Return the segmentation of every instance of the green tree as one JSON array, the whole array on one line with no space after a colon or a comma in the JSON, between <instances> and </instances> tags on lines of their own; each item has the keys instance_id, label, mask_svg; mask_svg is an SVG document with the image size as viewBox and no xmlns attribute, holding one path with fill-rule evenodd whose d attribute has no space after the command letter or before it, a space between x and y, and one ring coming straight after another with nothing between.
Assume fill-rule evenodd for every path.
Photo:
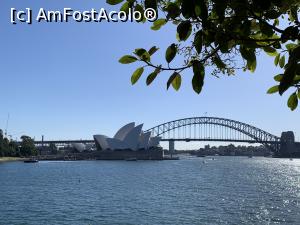
<instances>
[{"instance_id":1,"label":"green tree","mask_svg":"<svg viewBox=\"0 0 300 225\"><path fill-rule=\"evenodd\" d=\"M9 152L10 156L15 156L19 157L20 155L20 154L19 150L18 145L15 141L11 140L9 143L9 147L10 151L9 149L10 153Z\"/></svg>"},{"instance_id":2,"label":"green tree","mask_svg":"<svg viewBox=\"0 0 300 225\"><path fill-rule=\"evenodd\" d=\"M36 148L34 144L34 140L31 137L27 136L23 135L25 136L21 136L21 138L22 142L21 140L20 154L23 156L28 156L37 155L37 153L38 153Z\"/></svg>"},{"instance_id":3,"label":"green tree","mask_svg":"<svg viewBox=\"0 0 300 225\"><path fill-rule=\"evenodd\" d=\"M58 150L55 144L54 143L50 143L49 147L52 154L57 154L58 152Z\"/></svg>"},{"instance_id":4,"label":"green tree","mask_svg":"<svg viewBox=\"0 0 300 225\"><path fill-rule=\"evenodd\" d=\"M176 91L180 88L183 71L190 69L193 73L192 86L196 93L200 94L205 80L205 68L212 67L212 74L217 77L221 74L233 75L237 69L247 70L254 72L257 64L256 55L262 51L274 58L274 64L282 69L281 73L273 77L278 83L267 91L269 94L277 92L281 95L291 88L292 92L288 100L288 106L293 110L297 107L300 96L300 58L299 31L300 25L298 16L300 0L142 0L107 0L108 4L114 5L122 3L121 10L127 11L131 8L142 12L148 8L156 9L160 18L153 22L152 30L158 30L166 24L173 23L177 28L177 43L171 43L165 52L166 63L155 63L152 56L159 49L155 46L148 50L141 48L135 49L132 55L124 55L118 62L127 64L140 61L143 65L134 72L131 78L132 85L136 83L146 69L152 69L146 80L148 86L162 71L169 72L170 77L167 83L167 90L171 85ZM181 65L172 65L172 62L177 55L181 55L183 61ZM242 62L240 66L238 62Z\"/></svg>"},{"instance_id":5,"label":"green tree","mask_svg":"<svg viewBox=\"0 0 300 225\"><path fill-rule=\"evenodd\" d=\"M9 156L17 156L19 155L18 151L18 147L16 143L12 140L7 139L9 138L3 136L3 132L0 128L0 157Z\"/></svg>"},{"instance_id":6,"label":"green tree","mask_svg":"<svg viewBox=\"0 0 300 225\"><path fill-rule=\"evenodd\" d=\"M3 136L3 132L1 128L0 130L0 157L3 157L4 155L4 149Z\"/></svg>"},{"instance_id":7,"label":"green tree","mask_svg":"<svg viewBox=\"0 0 300 225\"><path fill-rule=\"evenodd\" d=\"M14 156L15 154L15 149L14 149L12 145L11 147L11 143L8 138L4 137L2 143L2 156Z\"/></svg>"}]
</instances>

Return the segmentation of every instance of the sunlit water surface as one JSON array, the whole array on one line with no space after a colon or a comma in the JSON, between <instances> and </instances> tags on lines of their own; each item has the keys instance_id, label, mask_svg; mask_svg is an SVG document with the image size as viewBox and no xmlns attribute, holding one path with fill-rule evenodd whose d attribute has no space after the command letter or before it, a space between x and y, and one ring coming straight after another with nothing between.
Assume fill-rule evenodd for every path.
<instances>
[{"instance_id":1,"label":"sunlit water surface","mask_svg":"<svg viewBox=\"0 0 300 225\"><path fill-rule=\"evenodd\" d=\"M291 160L287 159L228 157L202 158L185 157L177 161L139 161L135 162L119 161L88 161L66 162L42 162L35 164L26 164L21 162L0 164L0 225L44 225L49 224L56 225L139 224L168 224L172 225L195 224L300 224L300 159Z\"/></svg>"}]
</instances>

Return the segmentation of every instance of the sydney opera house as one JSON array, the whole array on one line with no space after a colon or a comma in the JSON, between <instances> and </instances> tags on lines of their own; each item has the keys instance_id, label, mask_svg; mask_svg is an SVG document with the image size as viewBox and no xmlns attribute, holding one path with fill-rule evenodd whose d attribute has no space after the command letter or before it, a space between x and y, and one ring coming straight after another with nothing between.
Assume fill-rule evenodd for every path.
<instances>
[{"instance_id":1,"label":"sydney opera house","mask_svg":"<svg viewBox=\"0 0 300 225\"><path fill-rule=\"evenodd\" d=\"M155 148L159 146L160 137L151 137L151 132L142 132L143 123L137 126L136 127L134 121L124 126L117 131L113 138L108 137L104 135L94 135L94 139L98 150L112 150L110 151L118 150L133 150L131 151L147 150Z\"/></svg>"}]
</instances>

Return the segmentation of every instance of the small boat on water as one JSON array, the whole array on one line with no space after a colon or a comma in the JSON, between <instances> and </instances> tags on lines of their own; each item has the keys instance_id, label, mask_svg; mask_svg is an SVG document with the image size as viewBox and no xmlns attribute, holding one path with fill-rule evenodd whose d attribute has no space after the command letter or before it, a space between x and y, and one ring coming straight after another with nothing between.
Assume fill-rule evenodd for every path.
<instances>
[{"instance_id":1,"label":"small boat on water","mask_svg":"<svg viewBox=\"0 0 300 225\"><path fill-rule=\"evenodd\" d=\"M124 160L129 161L137 161L137 158L127 158Z\"/></svg>"},{"instance_id":2,"label":"small boat on water","mask_svg":"<svg viewBox=\"0 0 300 225\"><path fill-rule=\"evenodd\" d=\"M36 163L40 162L36 159L32 158L31 159L27 159L22 162L26 163Z\"/></svg>"},{"instance_id":3,"label":"small boat on water","mask_svg":"<svg viewBox=\"0 0 300 225\"><path fill-rule=\"evenodd\" d=\"M177 156L165 156L164 155L163 160L179 160L179 157Z\"/></svg>"}]
</instances>

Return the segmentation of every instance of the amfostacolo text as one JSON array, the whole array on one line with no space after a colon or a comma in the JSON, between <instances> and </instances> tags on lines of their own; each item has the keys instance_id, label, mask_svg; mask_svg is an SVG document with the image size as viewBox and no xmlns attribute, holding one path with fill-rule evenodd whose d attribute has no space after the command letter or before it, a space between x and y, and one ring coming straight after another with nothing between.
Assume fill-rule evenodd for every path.
<instances>
[{"instance_id":1,"label":"amfostacolo text","mask_svg":"<svg viewBox=\"0 0 300 225\"><path fill-rule=\"evenodd\" d=\"M15 8L11 8L11 18L10 20L12 24L23 23L31 24L34 22L40 23L43 22L65 23L73 21L76 22L127 22L141 21L145 19L151 22L155 21L157 18L157 13L155 9L149 8L142 12L131 9L127 12L123 11L109 11L104 8L97 10L93 8L90 10L82 11L78 10L74 10L71 8L65 8L62 10L49 10L45 10L44 8L40 8L36 14L31 8L27 8L24 10L19 10Z\"/></svg>"}]
</instances>

